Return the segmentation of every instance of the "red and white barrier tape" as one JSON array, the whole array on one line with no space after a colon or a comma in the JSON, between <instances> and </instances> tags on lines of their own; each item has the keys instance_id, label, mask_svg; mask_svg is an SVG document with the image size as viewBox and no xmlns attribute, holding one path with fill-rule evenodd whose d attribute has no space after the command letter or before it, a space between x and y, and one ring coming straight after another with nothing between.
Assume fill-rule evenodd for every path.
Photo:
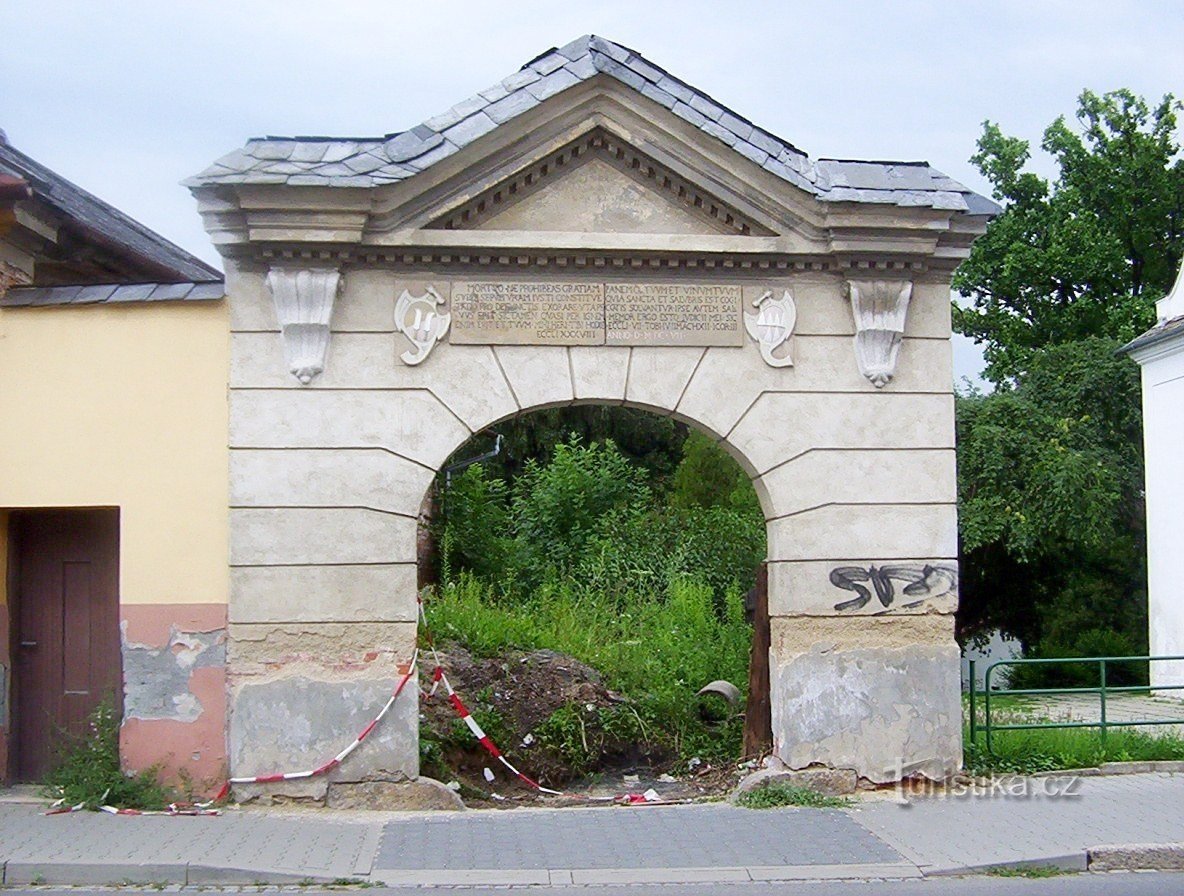
<instances>
[{"instance_id":1,"label":"red and white barrier tape","mask_svg":"<svg viewBox=\"0 0 1184 896\"><path fill-rule=\"evenodd\" d=\"M376 716L357 736L348 746L327 762L315 768L298 772L278 773L244 777L233 777L227 780L215 798L214 803L228 797L232 784L258 784L311 778L323 775L337 767L355 750L379 724L396 701L408 683L416 673L418 657L418 647L414 652L406 673L401 679L385 704Z\"/></svg>"},{"instance_id":2,"label":"red and white barrier tape","mask_svg":"<svg viewBox=\"0 0 1184 896\"><path fill-rule=\"evenodd\" d=\"M415 649L407 669L389 698L375 717L348 746L331 759L318 767L303 771L228 778L213 800L203 803L170 805L167 810L153 811L126 809L105 805L99 807L102 812L118 815L217 815L221 812L211 806L229 796L231 786L235 784L262 784L319 777L339 766L356 749L381 722L417 671L419 649ZM422 632L433 659L432 686L423 698L430 701L442 683L451 704L479 744L518 779L536 791L552 795L586 799L597 799L632 804L652 801L651 791L643 795L627 794L618 797L592 798L564 793L543 786L517 769L505 756L472 715L450 683L444 671L428 627L422 599L417 599L417 610ZM86 809L87 802L65 807L63 799L50 806L47 815L72 813Z\"/></svg>"}]
</instances>

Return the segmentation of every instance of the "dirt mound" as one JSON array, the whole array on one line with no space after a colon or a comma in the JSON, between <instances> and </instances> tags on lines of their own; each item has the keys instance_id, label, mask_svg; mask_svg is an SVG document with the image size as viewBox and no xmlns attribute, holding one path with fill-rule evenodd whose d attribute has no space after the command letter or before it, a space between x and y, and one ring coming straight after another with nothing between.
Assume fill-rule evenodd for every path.
<instances>
[{"instance_id":1,"label":"dirt mound","mask_svg":"<svg viewBox=\"0 0 1184 896\"><path fill-rule=\"evenodd\" d=\"M549 650L511 652L495 658L476 658L459 646L451 645L440 653L441 664L453 686L481 726L516 767L545 786L558 787L580 777L632 768L639 764L650 766L664 758L644 742L644 725L625 698L606 688L598 671L568 655ZM470 796L493 790L504 795L522 787L496 759L483 749L460 720L441 688L433 699L424 703L421 728L424 774L461 781ZM494 774L494 782L487 781L486 768Z\"/></svg>"}]
</instances>

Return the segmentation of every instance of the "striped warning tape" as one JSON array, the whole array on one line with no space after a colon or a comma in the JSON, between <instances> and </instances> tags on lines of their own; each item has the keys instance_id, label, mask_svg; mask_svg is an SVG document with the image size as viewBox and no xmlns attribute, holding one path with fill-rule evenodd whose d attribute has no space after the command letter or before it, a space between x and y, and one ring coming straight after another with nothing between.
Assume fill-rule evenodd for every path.
<instances>
[{"instance_id":1,"label":"striped warning tape","mask_svg":"<svg viewBox=\"0 0 1184 896\"><path fill-rule=\"evenodd\" d=\"M221 812L212 806L228 797L233 784L262 784L319 777L338 767L378 726L417 672L419 651L417 646L405 673L380 711L346 748L322 765L303 771L228 778L212 801L202 803L186 804L171 804L166 810L152 811L119 808L101 804L100 811L115 815L217 815ZM552 795L592 801L610 801L625 804L653 802L657 795L650 791L643 795L629 794L612 797L588 797L547 788L523 773L512 764L474 718L448 679L428 627L422 598L417 598L417 610L423 636L433 660L432 686L422 699L431 700L440 686L444 687L449 702L481 746L519 780L535 791ZM63 800L58 800L50 808L46 815L63 814L81 811L87 807L87 801L68 807ZM106 792L99 802L106 801Z\"/></svg>"},{"instance_id":2,"label":"striped warning tape","mask_svg":"<svg viewBox=\"0 0 1184 896\"><path fill-rule=\"evenodd\" d=\"M418 648L414 651L406 672L400 680L385 704L375 717L357 736L351 743L334 757L318 767L303 771L229 778L214 798L215 803L228 797L232 784L260 784L311 778L323 775L340 765L369 735L379 724L394 704L416 672L418 659Z\"/></svg>"},{"instance_id":3,"label":"striped warning tape","mask_svg":"<svg viewBox=\"0 0 1184 896\"><path fill-rule=\"evenodd\" d=\"M423 699L430 700L434 696L439 686L443 684L449 701L459 716L479 743L506 768L521 781L538 792L559 796L569 796L561 791L554 790L543 786L517 769L505 756L472 715L452 686L445 673L428 626L422 599L417 599L418 614L425 641L433 659L432 686Z\"/></svg>"}]
</instances>

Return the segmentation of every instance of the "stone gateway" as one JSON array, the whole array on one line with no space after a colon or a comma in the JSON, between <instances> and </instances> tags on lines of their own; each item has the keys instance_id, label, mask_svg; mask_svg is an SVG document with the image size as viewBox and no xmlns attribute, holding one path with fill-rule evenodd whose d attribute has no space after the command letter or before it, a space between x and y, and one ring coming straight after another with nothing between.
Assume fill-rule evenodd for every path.
<instances>
[{"instance_id":1,"label":"stone gateway","mask_svg":"<svg viewBox=\"0 0 1184 896\"><path fill-rule=\"evenodd\" d=\"M622 46L588 36L541 56L500 82L409 131L368 139L255 139L187 182L224 261L231 320L230 451L229 756L235 777L314 767L346 746L407 667L416 641L416 519L438 469L474 432L534 409L584 403L622 404L676 417L718 440L752 477L767 520L772 722L776 754L793 769L822 764L883 783L913 773L945 778L961 764L959 652L953 636L958 591L949 280L996 207L925 164L815 160ZM240 791L324 795L327 783L417 776L417 696L408 690L364 748L326 778L246 786Z\"/></svg>"}]
</instances>

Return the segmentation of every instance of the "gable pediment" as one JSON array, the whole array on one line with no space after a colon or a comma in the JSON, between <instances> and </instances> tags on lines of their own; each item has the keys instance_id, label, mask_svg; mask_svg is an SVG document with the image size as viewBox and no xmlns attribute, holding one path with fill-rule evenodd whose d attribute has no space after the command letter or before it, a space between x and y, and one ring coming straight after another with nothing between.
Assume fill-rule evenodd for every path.
<instances>
[{"instance_id":1,"label":"gable pediment","mask_svg":"<svg viewBox=\"0 0 1184 896\"><path fill-rule=\"evenodd\" d=\"M770 235L772 231L724 200L707 191L603 128L596 128L571 143L525 167L427 224L430 229L673 235Z\"/></svg>"}]
</instances>

